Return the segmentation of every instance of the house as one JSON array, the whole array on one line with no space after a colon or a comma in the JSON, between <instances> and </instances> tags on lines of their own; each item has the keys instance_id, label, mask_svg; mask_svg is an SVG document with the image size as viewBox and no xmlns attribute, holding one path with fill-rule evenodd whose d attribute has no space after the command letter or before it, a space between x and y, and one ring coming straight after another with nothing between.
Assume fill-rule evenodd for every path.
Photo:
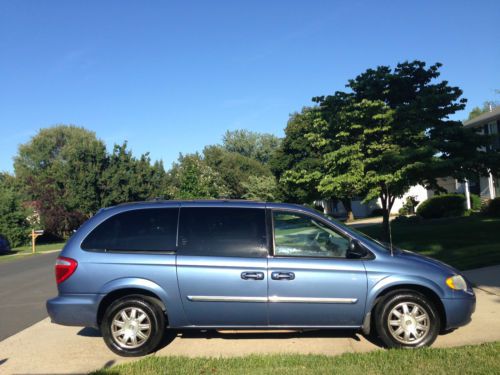
<instances>
[{"instance_id":1,"label":"house","mask_svg":"<svg viewBox=\"0 0 500 375\"><path fill-rule=\"evenodd\" d=\"M494 138L492 144L488 146L490 151L496 151L500 152L500 106L497 107L470 120L464 122L464 127L475 129L480 133L490 135ZM465 193L467 195L471 193L479 195L484 200L493 199L500 196L500 178L496 177L490 173L485 176L479 176L464 183L457 183L457 187L456 191Z\"/></svg>"}]
</instances>

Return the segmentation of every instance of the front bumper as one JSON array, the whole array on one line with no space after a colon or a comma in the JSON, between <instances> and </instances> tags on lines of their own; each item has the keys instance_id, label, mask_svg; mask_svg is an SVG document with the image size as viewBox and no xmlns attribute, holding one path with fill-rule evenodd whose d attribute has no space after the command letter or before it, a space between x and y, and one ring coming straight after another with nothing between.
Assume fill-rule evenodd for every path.
<instances>
[{"instance_id":1,"label":"front bumper","mask_svg":"<svg viewBox=\"0 0 500 375\"><path fill-rule=\"evenodd\" d=\"M71 326L76 326L93 327L98 328L97 320L97 316L99 304L102 299L102 295L88 294L72 294L70 295L59 295L58 297L48 300L46 304L47 311L53 323Z\"/></svg>"},{"instance_id":2,"label":"front bumper","mask_svg":"<svg viewBox=\"0 0 500 375\"><path fill-rule=\"evenodd\" d=\"M471 321L471 317L475 310L476 306L476 299L475 295L470 295L472 296L462 298L442 299L445 311L446 319L446 325L445 329L451 329L466 325Z\"/></svg>"}]
</instances>

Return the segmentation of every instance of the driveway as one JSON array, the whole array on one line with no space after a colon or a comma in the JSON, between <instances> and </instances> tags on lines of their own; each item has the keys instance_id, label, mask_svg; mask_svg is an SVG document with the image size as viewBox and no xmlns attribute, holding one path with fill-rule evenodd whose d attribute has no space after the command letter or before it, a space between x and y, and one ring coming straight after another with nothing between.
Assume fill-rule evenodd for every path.
<instances>
[{"instance_id":1,"label":"driveway","mask_svg":"<svg viewBox=\"0 0 500 375\"><path fill-rule=\"evenodd\" d=\"M108 350L98 332L92 329L75 327L65 327L52 324L49 319L45 319L0 343L0 373L82 373L119 363L132 360L116 356ZM170 338L171 342L153 355L163 356L170 355L201 356L238 356L250 354L292 353L336 355L347 352L365 352L380 349L377 345L369 341L357 332L349 331L316 331L298 332L290 331L278 333L260 332L249 332L245 333L232 331L218 332L193 332L179 332ZM451 333L439 337L434 346L445 347L475 344L500 340L500 280L497 276L500 272L500 265L467 272L468 276L477 284L477 309L470 324ZM484 280L489 285L482 285L470 276L477 275L484 277L486 273L492 277Z\"/></svg>"}]
</instances>

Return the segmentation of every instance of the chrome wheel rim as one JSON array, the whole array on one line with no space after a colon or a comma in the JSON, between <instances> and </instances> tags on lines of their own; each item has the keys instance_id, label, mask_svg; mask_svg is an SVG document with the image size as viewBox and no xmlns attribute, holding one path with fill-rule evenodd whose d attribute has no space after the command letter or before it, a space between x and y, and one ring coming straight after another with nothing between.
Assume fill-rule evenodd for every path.
<instances>
[{"instance_id":1,"label":"chrome wheel rim","mask_svg":"<svg viewBox=\"0 0 500 375\"><path fill-rule=\"evenodd\" d=\"M419 304L412 302L403 302L396 305L390 312L387 319L387 324L392 337L402 344L417 344L426 338L430 329L430 320L428 312Z\"/></svg>"},{"instance_id":2,"label":"chrome wheel rim","mask_svg":"<svg viewBox=\"0 0 500 375\"><path fill-rule=\"evenodd\" d=\"M144 344L149 338L151 334L151 322L149 316L141 308L135 307L127 307L117 312L112 321L111 326L111 331L114 341L121 347L127 349L132 349L137 348Z\"/></svg>"}]
</instances>

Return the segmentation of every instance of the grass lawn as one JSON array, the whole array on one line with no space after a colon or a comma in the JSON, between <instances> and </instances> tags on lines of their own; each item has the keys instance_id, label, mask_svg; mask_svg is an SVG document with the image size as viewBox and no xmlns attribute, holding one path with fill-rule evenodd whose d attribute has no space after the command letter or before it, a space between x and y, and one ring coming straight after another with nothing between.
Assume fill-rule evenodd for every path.
<instances>
[{"instance_id":1,"label":"grass lawn","mask_svg":"<svg viewBox=\"0 0 500 375\"><path fill-rule=\"evenodd\" d=\"M307 355L271 355L265 356L255 355L243 357L227 358L190 358L175 356L151 356L138 361L113 367L95 372L95 374L136 374L140 375L159 374L276 374L284 375L293 374L407 374L500 374L500 342L488 344L444 349L433 348L414 350L382 350L361 354L350 353L337 356Z\"/></svg>"},{"instance_id":2,"label":"grass lawn","mask_svg":"<svg viewBox=\"0 0 500 375\"><path fill-rule=\"evenodd\" d=\"M4 262L23 258L27 256L32 256L32 250L31 245L27 246L23 246L17 247L7 254L0 255L0 262ZM66 243L64 241L59 243L55 243L39 245L36 246L36 253L34 255L43 253L49 251L62 249Z\"/></svg>"},{"instance_id":3,"label":"grass lawn","mask_svg":"<svg viewBox=\"0 0 500 375\"><path fill-rule=\"evenodd\" d=\"M467 217L430 220L412 224L404 223L392 223L393 242L396 246L423 254L443 261L459 269L469 269L492 265L500 263L500 218L489 218L478 215ZM382 230L381 223L360 228L359 230L375 238L379 238Z\"/></svg>"}]
</instances>

